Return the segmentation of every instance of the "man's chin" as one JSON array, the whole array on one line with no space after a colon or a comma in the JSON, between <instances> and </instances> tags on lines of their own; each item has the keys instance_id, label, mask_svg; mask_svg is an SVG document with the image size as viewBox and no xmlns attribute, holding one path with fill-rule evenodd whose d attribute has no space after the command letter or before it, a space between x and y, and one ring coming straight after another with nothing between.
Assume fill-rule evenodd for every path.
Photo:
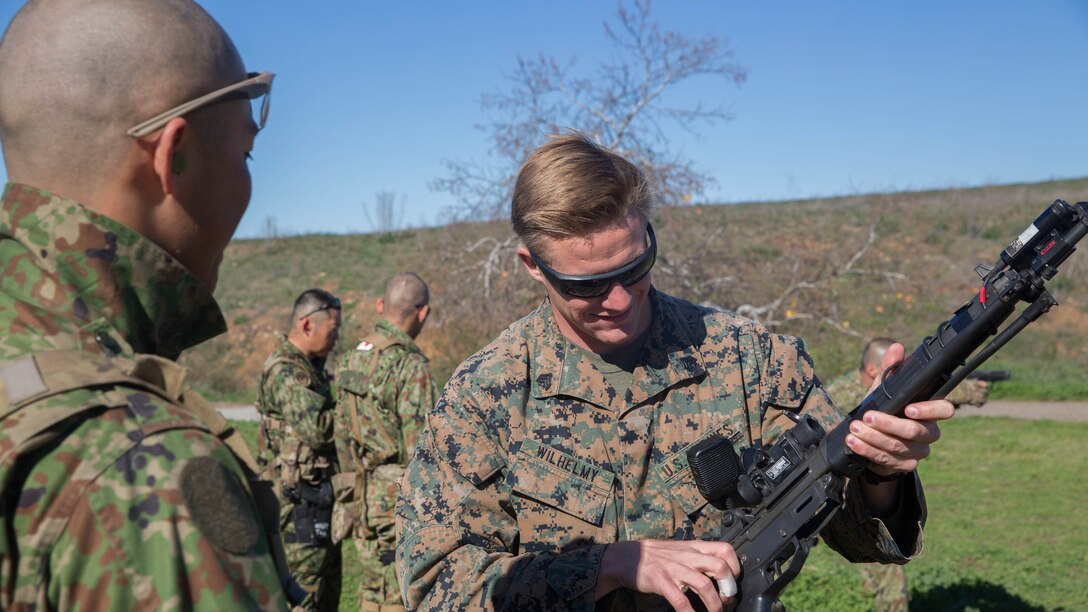
<instances>
[{"instance_id":1,"label":"man's chin","mask_svg":"<svg viewBox=\"0 0 1088 612\"><path fill-rule=\"evenodd\" d=\"M613 328L605 330L596 330L591 335L594 341L603 347L622 348L635 340L635 335L623 328Z\"/></svg>"}]
</instances>

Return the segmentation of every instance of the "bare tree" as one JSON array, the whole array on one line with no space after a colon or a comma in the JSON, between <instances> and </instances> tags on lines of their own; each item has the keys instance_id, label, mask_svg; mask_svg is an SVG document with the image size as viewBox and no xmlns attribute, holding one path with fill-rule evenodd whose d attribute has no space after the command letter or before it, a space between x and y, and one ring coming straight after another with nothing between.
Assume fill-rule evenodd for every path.
<instances>
[{"instance_id":1,"label":"bare tree","mask_svg":"<svg viewBox=\"0 0 1088 612\"><path fill-rule=\"evenodd\" d=\"M403 195L398 202L396 194L390 191L379 191L375 197L372 216L365 201L362 205L363 213L372 230L376 232L385 234L403 229L403 222L405 202Z\"/></svg>"},{"instance_id":2,"label":"bare tree","mask_svg":"<svg viewBox=\"0 0 1088 612\"><path fill-rule=\"evenodd\" d=\"M261 231L261 237L270 240L275 240L282 237L282 233L274 216L266 215Z\"/></svg>"},{"instance_id":3,"label":"bare tree","mask_svg":"<svg viewBox=\"0 0 1088 612\"><path fill-rule=\"evenodd\" d=\"M618 52L615 59L603 62L595 70L581 77L574 59L564 62L543 54L534 59L519 58L507 91L482 97L481 104L490 121L477 127L488 135L493 163L446 161L450 175L431 182L431 189L450 192L461 202L452 215L456 219L497 220L505 215L517 169L528 153L542 142L546 135L568 129L578 130L633 161L651 177L665 205L684 203L701 196L714 179L684 156L669 151L670 127L688 131L731 118L723 104L708 106L675 102L667 95L679 84L700 76L716 77L740 85L746 78L745 68L733 62L733 53L726 39L712 36L696 39L674 31L665 31L651 18L652 0L635 0L632 8L619 7L614 23L604 23L604 33Z\"/></svg>"}]
</instances>

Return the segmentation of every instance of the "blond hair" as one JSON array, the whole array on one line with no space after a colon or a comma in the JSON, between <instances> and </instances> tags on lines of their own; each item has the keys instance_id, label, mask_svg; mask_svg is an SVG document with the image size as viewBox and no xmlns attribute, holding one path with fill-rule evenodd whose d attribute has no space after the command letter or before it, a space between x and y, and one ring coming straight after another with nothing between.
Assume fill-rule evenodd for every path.
<instances>
[{"instance_id":1,"label":"blond hair","mask_svg":"<svg viewBox=\"0 0 1088 612\"><path fill-rule=\"evenodd\" d=\"M516 234L529 249L539 256L543 239L584 236L597 230L619 223L633 213L644 221L649 221L653 206L653 195L642 172L633 164L619 155L578 133L551 136L544 144L531 153L520 169L514 189L511 206L511 223Z\"/></svg>"}]
</instances>

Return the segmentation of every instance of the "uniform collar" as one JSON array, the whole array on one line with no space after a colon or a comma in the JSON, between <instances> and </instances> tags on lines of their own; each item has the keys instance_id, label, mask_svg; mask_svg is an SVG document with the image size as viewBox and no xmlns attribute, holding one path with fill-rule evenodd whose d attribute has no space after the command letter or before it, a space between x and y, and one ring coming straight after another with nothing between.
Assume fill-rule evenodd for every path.
<instances>
[{"instance_id":1,"label":"uniform collar","mask_svg":"<svg viewBox=\"0 0 1088 612\"><path fill-rule=\"evenodd\" d=\"M391 322L383 318L379 318L375 324L375 331L392 339L397 341L408 349L415 352L422 353L418 346L410 336L400 328Z\"/></svg>"},{"instance_id":2,"label":"uniform collar","mask_svg":"<svg viewBox=\"0 0 1088 612\"><path fill-rule=\"evenodd\" d=\"M155 244L125 226L64 197L21 184L8 183L0 203L0 240L13 239L23 246L30 265L23 269L36 277L21 281L13 275L1 281L10 292L40 319L47 318L76 326L79 334L93 338L104 334L114 339L112 343L97 341L105 351L147 353L173 359L186 349L226 331L224 318L210 291L179 262Z\"/></svg>"},{"instance_id":3,"label":"uniform collar","mask_svg":"<svg viewBox=\"0 0 1088 612\"><path fill-rule=\"evenodd\" d=\"M529 333L538 339L533 343L538 347L530 364L531 394L538 399L562 395L572 396L609 410L621 412L644 402L665 390L706 374L703 358L696 347L697 343L691 336L691 330L679 318L671 298L652 289L650 295L653 312L651 327L635 369L630 390L614 389L581 351L575 350L575 345L558 330L550 303L546 298L536 312Z\"/></svg>"},{"instance_id":4,"label":"uniform collar","mask_svg":"<svg viewBox=\"0 0 1088 612\"><path fill-rule=\"evenodd\" d=\"M280 334L280 348L278 352L285 357L297 362L316 372L322 371L324 367L325 359L321 358L312 360L306 357L304 353L290 341L287 334Z\"/></svg>"}]
</instances>

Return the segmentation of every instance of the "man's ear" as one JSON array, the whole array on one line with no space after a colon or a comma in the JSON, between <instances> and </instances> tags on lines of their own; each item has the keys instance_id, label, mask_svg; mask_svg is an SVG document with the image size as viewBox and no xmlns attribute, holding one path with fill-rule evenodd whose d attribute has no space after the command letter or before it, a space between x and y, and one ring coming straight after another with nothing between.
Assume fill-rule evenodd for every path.
<instances>
[{"instance_id":1,"label":"man's ear","mask_svg":"<svg viewBox=\"0 0 1088 612\"><path fill-rule=\"evenodd\" d=\"M425 323L429 315L430 309L429 304L426 304L419 308L416 315L418 320L421 324Z\"/></svg>"},{"instance_id":2,"label":"man's ear","mask_svg":"<svg viewBox=\"0 0 1088 612\"><path fill-rule=\"evenodd\" d=\"M865 369L866 374L871 378L875 379L879 379L883 371L874 364L866 364Z\"/></svg>"},{"instance_id":3,"label":"man's ear","mask_svg":"<svg viewBox=\"0 0 1088 612\"><path fill-rule=\"evenodd\" d=\"M384 301L382 297L378 297L376 300L376 311L379 316L384 315Z\"/></svg>"},{"instance_id":4,"label":"man's ear","mask_svg":"<svg viewBox=\"0 0 1088 612\"><path fill-rule=\"evenodd\" d=\"M186 171L187 163L185 155L180 149L187 132L187 121L183 118L176 118L169 121L159 134L158 139L154 142L153 159L153 166L164 194L175 194L178 187L178 178Z\"/></svg>"},{"instance_id":5,"label":"man's ear","mask_svg":"<svg viewBox=\"0 0 1088 612\"><path fill-rule=\"evenodd\" d=\"M310 335L313 331L314 327L311 320L309 316L306 316L301 322L301 328L305 335Z\"/></svg>"},{"instance_id":6,"label":"man's ear","mask_svg":"<svg viewBox=\"0 0 1088 612\"><path fill-rule=\"evenodd\" d=\"M522 244L517 247L516 252L519 259L531 277L539 282L544 283L545 279L543 275L532 258L527 248Z\"/></svg>"}]
</instances>

